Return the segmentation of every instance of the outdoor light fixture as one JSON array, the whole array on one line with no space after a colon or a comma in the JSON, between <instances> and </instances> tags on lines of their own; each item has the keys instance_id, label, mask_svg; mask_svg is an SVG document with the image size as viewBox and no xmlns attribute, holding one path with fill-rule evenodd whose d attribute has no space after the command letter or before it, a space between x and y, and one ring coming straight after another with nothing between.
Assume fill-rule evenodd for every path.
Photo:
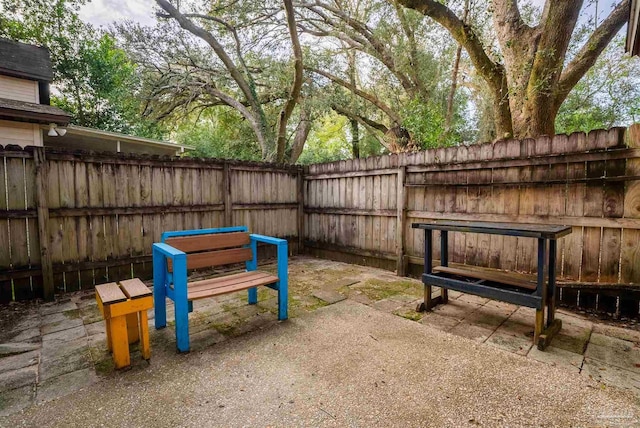
<instances>
[{"instance_id":1,"label":"outdoor light fixture","mask_svg":"<svg viewBox=\"0 0 640 428\"><path fill-rule=\"evenodd\" d=\"M67 130L64 128L59 128L55 123L51 123L49 126L49 130L47 134L48 136L53 137L59 136L63 136L66 134Z\"/></svg>"}]
</instances>

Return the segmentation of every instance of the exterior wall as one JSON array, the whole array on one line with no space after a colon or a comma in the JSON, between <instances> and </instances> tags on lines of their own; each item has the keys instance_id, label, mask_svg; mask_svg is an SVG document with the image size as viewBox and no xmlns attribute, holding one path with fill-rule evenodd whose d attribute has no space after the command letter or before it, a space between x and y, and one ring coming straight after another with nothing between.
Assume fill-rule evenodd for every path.
<instances>
[{"instance_id":1,"label":"exterior wall","mask_svg":"<svg viewBox=\"0 0 640 428\"><path fill-rule=\"evenodd\" d=\"M0 98L3 98L21 101L33 103L39 103L39 98L38 83L35 81L5 76L0 76Z\"/></svg>"},{"instance_id":2,"label":"exterior wall","mask_svg":"<svg viewBox=\"0 0 640 428\"><path fill-rule=\"evenodd\" d=\"M0 120L0 145L4 146L9 145L18 145L22 147L29 146L43 146L42 132L37 124L26 123Z\"/></svg>"}]
</instances>

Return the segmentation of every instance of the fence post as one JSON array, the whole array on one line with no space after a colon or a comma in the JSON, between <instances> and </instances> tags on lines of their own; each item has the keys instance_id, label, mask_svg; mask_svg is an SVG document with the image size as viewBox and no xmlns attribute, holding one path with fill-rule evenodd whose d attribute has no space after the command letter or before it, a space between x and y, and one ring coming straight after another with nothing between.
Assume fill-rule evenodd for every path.
<instances>
[{"instance_id":1,"label":"fence post","mask_svg":"<svg viewBox=\"0 0 640 428\"><path fill-rule=\"evenodd\" d=\"M33 152L36 177L36 203L38 226L38 234L40 246L41 260L41 266L43 281L43 298L46 300L53 300L55 290L54 285L52 263L51 255L48 246L49 234L48 230L49 218L49 214L47 198L48 166L46 160L44 147L36 147Z\"/></svg>"},{"instance_id":2,"label":"fence post","mask_svg":"<svg viewBox=\"0 0 640 428\"><path fill-rule=\"evenodd\" d=\"M396 239L397 263L396 268L398 276L404 276L406 275L405 248L405 240L406 204L405 181L406 169L405 165L398 168L397 181L397 214Z\"/></svg>"},{"instance_id":3,"label":"fence post","mask_svg":"<svg viewBox=\"0 0 640 428\"><path fill-rule=\"evenodd\" d=\"M299 169L297 176L297 197L298 207L297 211L298 220L297 224L298 232L298 254L302 253L304 245L304 181L303 170Z\"/></svg>"},{"instance_id":4,"label":"fence post","mask_svg":"<svg viewBox=\"0 0 640 428\"><path fill-rule=\"evenodd\" d=\"M232 226L232 200L231 193L230 166L228 162L224 162L223 167L223 183L224 217L224 226Z\"/></svg>"}]
</instances>

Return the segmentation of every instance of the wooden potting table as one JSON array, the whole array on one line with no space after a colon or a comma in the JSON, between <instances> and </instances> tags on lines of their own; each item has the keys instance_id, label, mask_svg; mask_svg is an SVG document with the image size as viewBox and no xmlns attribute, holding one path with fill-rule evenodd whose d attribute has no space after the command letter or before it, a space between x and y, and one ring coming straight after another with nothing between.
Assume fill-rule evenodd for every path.
<instances>
[{"instance_id":1,"label":"wooden potting table","mask_svg":"<svg viewBox=\"0 0 640 428\"><path fill-rule=\"evenodd\" d=\"M447 303L449 289L524 306L536 309L534 336L534 342L541 350L547 347L553 336L561 329L561 321L555 318L556 271L557 239L572 233L570 226L507 223L437 220L429 222L412 224L413 229L424 229L424 271L422 278L424 285L424 301L417 310L428 310L440 303ZM460 232L490 234L520 237L527 237L537 239L537 274L535 279L504 271L475 269L462 266L450 267L448 259L448 232ZM433 267L433 230L440 230L441 254L440 266ZM441 287L441 295L433 299L431 294L431 286ZM547 313L546 324L544 318L545 307Z\"/></svg>"}]
</instances>

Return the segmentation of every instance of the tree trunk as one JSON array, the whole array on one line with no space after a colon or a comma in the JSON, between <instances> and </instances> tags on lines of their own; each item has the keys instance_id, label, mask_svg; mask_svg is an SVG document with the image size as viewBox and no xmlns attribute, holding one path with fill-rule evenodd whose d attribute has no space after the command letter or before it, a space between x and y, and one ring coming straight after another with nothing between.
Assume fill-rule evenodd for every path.
<instances>
[{"instance_id":1,"label":"tree trunk","mask_svg":"<svg viewBox=\"0 0 640 428\"><path fill-rule=\"evenodd\" d=\"M491 49L484 46L480 37L442 2L435 0L397 0L402 4L432 18L448 30L452 37L465 48L478 74L482 76L492 94L497 139L534 137L542 134L553 135L557 112L569 92L593 65L601 53L628 19L630 0L621 0L601 23L570 62L566 65L566 56L570 40L577 22L584 0L546 0L539 24L532 27L526 24L520 14L517 0L492 0L494 30L500 47L501 62L497 62Z\"/></svg>"},{"instance_id":2,"label":"tree trunk","mask_svg":"<svg viewBox=\"0 0 640 428\"><path fill-rule=\"evenodd\" d=\"M350 119L351 133L351 138L352 154L354 159L360 158L359 145L359 126L357 120L353 119Z\"/></svg>"},{"instance_id":3,"label":"tree trunk","mask_svg":"<svg viewBox=\"0 0 640 428\"><path fill-rule=\"evenodd\" d=\"M452 73L452 81L450 90L447 101L447 108L445 122L445 130L442 137L446 137L449 134L453 117L453 107L456 89L457 89L457 84L459 68L462 51L462 44L458 42ZM469 0L465 0L464 11L462 21L466 26L469 10Z\"/></svg>"},{"instance_id":4,"label":"tree trunk","mask_svg":"<svg viewBox=\"0 0 640 428\"><path fill-rule=\"evenodd\" d=\"M359 124L354 117L349 118L351 130L351 138L352 154L354 159L358 159L360 157L359 148ZM348 50L347 53L349 69L348 69L350 84L355 88L357 87L356 64L356 58L354 50ZM351 107L352 111L355 111L356 105L355 97L352 92Z\"/></svg>"}]
</instances>

